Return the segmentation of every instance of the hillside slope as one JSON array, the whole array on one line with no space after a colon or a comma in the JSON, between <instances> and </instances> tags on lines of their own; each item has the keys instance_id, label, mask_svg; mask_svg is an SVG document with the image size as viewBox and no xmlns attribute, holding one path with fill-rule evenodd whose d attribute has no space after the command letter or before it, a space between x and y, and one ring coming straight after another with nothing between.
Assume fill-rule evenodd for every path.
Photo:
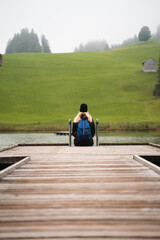
<instances>
[{"instance_id":1,"label":"hillside slope","mask_svg":"<svg viewBox=\"0 0 160 240\"><path fill-rule=\"evenodd\" d=\"M157 80L156 73L142 73L142 62L151 57L158 60L160 45L160 39L155 39L144 43L139 43L111 51L97 52L85 52L61 54L20 54L9 54L3 56L3 65L0 69L0 123L31 123L42 122L63 123L67 122L70 117L72 120L77 113L82 102L87 103L89 107L89 111L92 115L94 119L99 118L100 123L109 122L129 122L160 121L160 100L153 97L152 93Z\"/></svg>"}]
</instances>

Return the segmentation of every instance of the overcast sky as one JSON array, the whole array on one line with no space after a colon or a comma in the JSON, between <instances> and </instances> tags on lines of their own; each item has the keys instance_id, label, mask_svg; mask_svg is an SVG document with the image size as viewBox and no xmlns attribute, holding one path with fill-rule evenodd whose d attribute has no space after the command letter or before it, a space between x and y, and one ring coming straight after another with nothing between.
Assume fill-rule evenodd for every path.
<instances>
[{"instance_id":1,"label":"overcast sky","mask_svg":"<svg viewBox=\"0 0 160 240\"><path fill-rule=\"evenodd\" d=\"M52 53L73 52L75 47L78 47L80 43L84 44L93 40L106 40L109 45L121 43L128 38L138 34L140 30L143 26L148 26L153 34L156 32L158 24L160 24L160 0L0 0L0 53L4 53L8 40L13 38L13 34L20 32L20 30L24 28L33 29L39 35L39 40L42 33L45 35L49 42Z\"/></svg>"}]
</instances>

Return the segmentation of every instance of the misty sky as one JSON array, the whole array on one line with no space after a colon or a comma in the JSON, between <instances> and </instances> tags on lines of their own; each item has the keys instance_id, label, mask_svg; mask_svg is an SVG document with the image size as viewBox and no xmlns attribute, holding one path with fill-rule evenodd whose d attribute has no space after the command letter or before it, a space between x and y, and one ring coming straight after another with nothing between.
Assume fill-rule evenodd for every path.
<instances>
[{"instance_id":1,"label":"misty sky","mask_svg":"<svg viewBox=\"0 0 160 240\"><path fill-rule=\"evenodd\" d=\"M138 34L140 30L143 26L148 26L153 34L156 32L158 24L160 24L160 0L0 0L0 53L4 53L8 40L13 38L13 34L20 32L20 29L27 28L31 31L32 27L40 39L42 33L45 35L49 42L52 53L73 52L75 47L79 47L80 43L84 44L93 40L106 40L109 45L121 43L128 38Z\"/></svg>"}]
</instances>

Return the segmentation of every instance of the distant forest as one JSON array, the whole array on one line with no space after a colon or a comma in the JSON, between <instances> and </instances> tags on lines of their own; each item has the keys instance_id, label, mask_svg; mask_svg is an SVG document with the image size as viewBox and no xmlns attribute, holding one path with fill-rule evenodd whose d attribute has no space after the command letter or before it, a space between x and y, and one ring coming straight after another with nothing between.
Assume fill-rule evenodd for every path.
<instances>
[{"instance_id":1,"label":"distant forest","mask_svg":"<svg viewBox=\"0 0 160 240\"><path fill-rule=\"evenodd\" d=\"M41 35L41 37L40 42L38 36L34 31L33 28L30 32L27 28L23 28L20 33L14 34L13 38L8 41L5 53L7 54L10 53L30 52L35 53L51 53L51 49L50 48L49 43L44 34ZM160 23L157 28L157 32L155 34L151 34L149 27L146 26L142 27L138 35L134 35L134 37L129 38L125 40L120 44L111 44L110 48L106 40L103 40L91 41L85 44L80 43L79 47L75 47L74 52L89 51L100 51L116 49L117 48L139 42L140 41L146 41L150 39L151 38L160 38Z\"/></svg>"},{"instance_id":2,"label":"distant forest","mask_svg":"<svg viewBox=\"0 0 160 240\"><path fill-rule=\"evenodd\" d=\"M136 43L140 41L146 41L150 39L151 38L160 38L160 23L157 28L157 30L156 34L152 34L152 36L150 30L147 26L142 27L138 35L134 35L134 37L129 38L125 40L120 44L111 44L110 48L106 40L98 41L91 41L83 45L82 43L81 43L78 48L77 46L74 50L74 52L87 51L98 51L111 50L125 46Z\"/></svg>"},{"instance_id":3,"label":"distant forest","mask_svg":"<svg viewBox=\"0 0 160 240\"><path fill-rule=\"evenodd\" d=\"M51 53L51 52L48 40L46 39L45 35L42 34L41 37L41 44L40 44L38 36L34 31L33 29L29 32L30 31L26 28L24 29L22 29L20 33L15 34L12 39L9 39L6 49L6 54L11 53L16 53L25 52L25 53L29 52L42 53L40 52L47 53Z\"/></svg>"}]
</instances>

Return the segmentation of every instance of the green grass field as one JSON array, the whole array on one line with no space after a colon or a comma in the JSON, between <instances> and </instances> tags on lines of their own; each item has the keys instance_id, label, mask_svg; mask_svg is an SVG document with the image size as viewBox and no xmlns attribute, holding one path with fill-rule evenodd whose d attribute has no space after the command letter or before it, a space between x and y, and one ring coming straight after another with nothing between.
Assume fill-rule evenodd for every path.
<instances>
[{"instance_id":1,"label":"green grass field","mask_svg":"<svg viewBox=\"0 0 160 240\"><path fill-rule=\"evenodd\" d=\"M142 42L111 51L95 52L87 52L56 54L38 54L27 53L9 54L3 56L3 65L0 69L0 128L14 124L34 124L34 126L42 126L47 125L62 129L68 122L69 117L73 120L78 111L81 103L87 103L89 107L89 111L94 119L98 118L100 123L104 126L106 122L113 123L129 122L133 123L146 122L160 122L160 99L156 99L152 94L155 85L157 81L157 73L142 73L142 62L151 57L158 60L160 49L160 39L155 39L147 42Z\"/></svg>"}]
</instances>

